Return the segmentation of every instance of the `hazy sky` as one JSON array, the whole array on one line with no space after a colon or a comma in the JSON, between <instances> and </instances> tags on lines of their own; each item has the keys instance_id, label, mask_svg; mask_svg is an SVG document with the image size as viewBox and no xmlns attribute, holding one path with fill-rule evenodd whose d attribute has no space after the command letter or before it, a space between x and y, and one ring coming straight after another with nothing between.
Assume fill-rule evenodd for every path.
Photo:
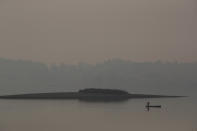
<instances>
[{"instance_id":1,"label":"hazy sky","mask_svg":"<svg viewBox=\"0 0 197 131\"><path fill-rule=\"evenodd\" d=\"M0 57L16 59L24 59L36 61L41 61L49 63L59 63L63 62L68 63L86 62L93 63L112 58L120 58L138 61L152 61L160 59L164 61L168 60L172 61L176 60L181 61L197 61L197 0L0 0Z\"/></svg>"}]
</instances>

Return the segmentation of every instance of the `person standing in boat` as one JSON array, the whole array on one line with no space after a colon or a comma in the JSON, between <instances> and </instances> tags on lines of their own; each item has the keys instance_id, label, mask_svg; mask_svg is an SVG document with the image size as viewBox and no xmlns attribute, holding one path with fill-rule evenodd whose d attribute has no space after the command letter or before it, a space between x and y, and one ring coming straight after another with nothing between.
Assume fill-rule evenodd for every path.
<instances>
[{"instance_id":1,"label":"person standing in boat","mask_svg":"<svg viewBox=\"0 0 197 131\"><path fill-rule=\"evenodd\" d=\"M146 109L147 107L147 111L149 111L150 107L150 102L147 102Z\"/></svg>"},{"instance_id":2,"label":"person standing in boat","mask_svg":"<svg viewBox=\"0 0 197 131\"><path fill-rule=\"evenodd\" d=\"M149 103L148 101L146 106L149 107L150 105L150 101Z\"/></svg>"}]
</instances>

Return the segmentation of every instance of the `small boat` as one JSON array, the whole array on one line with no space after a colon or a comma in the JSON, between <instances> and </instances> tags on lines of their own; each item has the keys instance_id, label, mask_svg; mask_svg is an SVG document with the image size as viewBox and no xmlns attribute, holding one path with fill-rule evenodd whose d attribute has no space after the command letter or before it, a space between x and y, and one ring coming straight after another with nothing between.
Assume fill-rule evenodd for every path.
<instances>
[{"instance_id":1,"label":"small boat","mask_svg":"<svg viewBox=\"0 0 197 131\"><path fill-rule=\"evenodd\" d=\"M146 107L149 112L150 108L161 108L163 106L159 105L150 105L150 102L147 102Z\"/></svg>"},{"instance_id":2,"label":"small boat","mask_svg":"<svg viewBox=\"0 0 197 131\"><path fill-rule=\"evenodd\" d=\"M157 108L161 108L161 105L151 105L153 106L149 106L147 107Z\"/></svg>"}]
</instances>

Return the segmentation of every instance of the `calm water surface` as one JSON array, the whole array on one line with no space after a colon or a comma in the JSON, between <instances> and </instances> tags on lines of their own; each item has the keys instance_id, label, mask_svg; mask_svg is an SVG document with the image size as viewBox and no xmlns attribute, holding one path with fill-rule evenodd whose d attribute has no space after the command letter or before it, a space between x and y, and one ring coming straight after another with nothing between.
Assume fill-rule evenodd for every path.
<instances>
[{"instance_id":1,"label":"calm water surface","mask_svg":"<svg viewBox=\"0 0 197 131\"><path fill-rule=\"evenodd\" d=\"M195 97L187 97L189 98L163 99L148 99L150 100L142 99L141 100L133 99L125 102L115 103L92 103L82 102L75 100L0 100L0 131L197 131L197 102ZM162 104L162 109L152 109L148 112L145 108L145 105L148 100L153 104Z\"/></svg>"}]
</instances>

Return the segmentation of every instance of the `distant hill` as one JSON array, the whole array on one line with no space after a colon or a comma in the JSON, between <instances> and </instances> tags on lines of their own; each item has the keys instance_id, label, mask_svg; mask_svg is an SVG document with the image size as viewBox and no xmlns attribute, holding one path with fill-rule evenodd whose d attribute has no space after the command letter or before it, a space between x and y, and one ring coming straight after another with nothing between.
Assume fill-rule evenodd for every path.
<instances>
[{"instance_id":1,"label":"distant hill","mask_svg":"<svg viewBox=\"0 0 197 131\"><path fill-rule=\"evenodd\" d=\"M0 94L14 94L44 92L48 92L75 91L84 88L98 88L121 89L126 90L130 92L137 93L159 94L180 95L187 95L193 93L197 91L197 63L166 63L158 62L147 62L141 63L116 59L107 61L93 65L82 63L75 65L68 65L64 64L58 65L48 65L41 63L29 61L13 60L6 59L0 58Z\"/></svg>"}]
</instances>

